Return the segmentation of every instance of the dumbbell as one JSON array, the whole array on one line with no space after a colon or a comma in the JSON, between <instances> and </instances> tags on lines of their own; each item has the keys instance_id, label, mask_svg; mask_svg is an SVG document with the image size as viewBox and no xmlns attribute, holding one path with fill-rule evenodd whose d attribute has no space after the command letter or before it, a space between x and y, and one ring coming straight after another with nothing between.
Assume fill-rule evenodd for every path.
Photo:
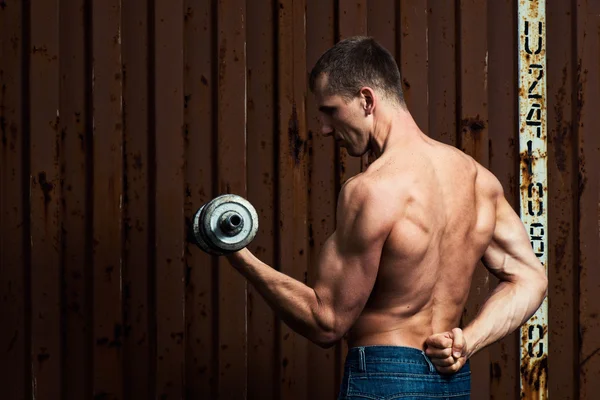
<instances>
[{"instance_id":1,"label":"dumbbell","mask_svg":"<svg viewBox=\"0 0 600 400\"><path fill-rule=\"evenodd\" d=\"M194 241L203 251L215 255L223 255L239 251L248 245L255 238L258 228L258 215L252 204L241 196L230 194L226 194L217 197L200 207L194 216L192 226Z\"/></svg>"}]
</instances>

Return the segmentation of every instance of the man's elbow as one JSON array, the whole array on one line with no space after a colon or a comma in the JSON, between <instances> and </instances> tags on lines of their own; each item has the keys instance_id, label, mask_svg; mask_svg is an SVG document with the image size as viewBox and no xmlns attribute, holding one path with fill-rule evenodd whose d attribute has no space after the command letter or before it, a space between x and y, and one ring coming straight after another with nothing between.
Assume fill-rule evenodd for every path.
<instances>
[{"instance_id":1,"label":"man's elbow","mask_svg":"<svg viewBox=\"0 0 600 400\"><path fill-rule=\"evenodd\" d=\"M317 331L314 336L313 342L319 346L325 349L331 348L337 344L344 336L347 329L340 324L340 319L333 318L326 321L330 323L323 323L319 324Z\"/></svg>"},{"instance_id":2,"label":"man's elbow","mask_svg":"<svg viewBox=\"0 0 600 400\"><path fill-rule=\"evenodd\" d=\"M541 304L544 299L547 295L548 287L548 279L546 274L543 269L537 269L535 273L524 276L520 279L520 285L526 289L528 293L534 296L537 301L535 302Z\"/></svg>"},{"instance_id":3,"label":"man's elbow","mask_svg":"<svg viewBox=\"0 0 600 400\"><path fill-rule=\"evenodd\" d=\"M537 280L539 287L540 294L542 301L547 296L548 290L548 278L545 272L543 271L542 270L537 279Z\"/></svg>"},{"instance_id":4,"label":"man's elbow","mask_svg":"<svg viewBox=\"0 0 600 400\"><path fill-rule=\"evenodd\" d=\"M343 335L339 335L332 331L324 332L320 333L317 337L312 340L315 344L324 349L328 349L334 346L342 339Z\"/></svg>"}]
</instances>

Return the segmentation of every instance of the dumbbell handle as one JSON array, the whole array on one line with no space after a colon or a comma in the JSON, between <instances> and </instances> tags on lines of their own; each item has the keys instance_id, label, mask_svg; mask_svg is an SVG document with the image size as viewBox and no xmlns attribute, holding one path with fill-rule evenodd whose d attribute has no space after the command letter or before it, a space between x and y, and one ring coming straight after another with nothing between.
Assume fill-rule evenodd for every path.
<instances>
[{"instance_id":1,"label":"dumbbell handle","mask_svg":"<svg viewBox=\"0 0 600 400\"><path fill-rule=\"evenodd\" d=\"M220 229L221 227L222 232L229 236L234 236L238 234L243 228L244 223L243 218L236 212L234 211L224 212L219 221Z\"/></svg>"}]
</instances>

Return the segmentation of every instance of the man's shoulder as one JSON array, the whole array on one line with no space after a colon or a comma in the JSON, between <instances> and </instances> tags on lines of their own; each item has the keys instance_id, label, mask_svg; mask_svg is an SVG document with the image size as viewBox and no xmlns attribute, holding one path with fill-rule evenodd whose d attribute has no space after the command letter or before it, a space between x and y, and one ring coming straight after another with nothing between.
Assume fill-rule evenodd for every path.
<instances>
[{"instance_id":1,"label":"man's shoulder","mask_svg":"<svg viewBox=\"0 0 600 400\"><path fill-rule=\"evenodd\" d=\"M402 183L398 180L394 182L386 177L377 177L372 174L362 173L351 178L342 186L339 198L340 203L339 206L355 212L362 211L384 215L389 215L396 214L395 210L401 206L403 197Z\"/></svg>"}]
</instances>

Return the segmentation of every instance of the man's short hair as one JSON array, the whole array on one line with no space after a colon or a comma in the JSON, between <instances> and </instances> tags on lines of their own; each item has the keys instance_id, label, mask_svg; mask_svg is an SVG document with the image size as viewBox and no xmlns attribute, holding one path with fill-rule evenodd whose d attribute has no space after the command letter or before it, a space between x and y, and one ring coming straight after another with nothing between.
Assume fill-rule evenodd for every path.
<instances>
[{"instance_id":1,"label":"man's short hair","mask_svg":"<svg viewBox=\"0 0 600 400\"><path fill-rule=\"evenodd\" d=\"M371 37L361 36L355 36L340 41L321 56L310 73L309 82L310 90L314 92L316 81L321 75L327 76L328 93L340 95L349 101L358 95L361 88L365 86L382 91L387 98L405 107L405 102L403 94L401 74L394 58L388 51Z\"/></svg>"}]
</instances>

